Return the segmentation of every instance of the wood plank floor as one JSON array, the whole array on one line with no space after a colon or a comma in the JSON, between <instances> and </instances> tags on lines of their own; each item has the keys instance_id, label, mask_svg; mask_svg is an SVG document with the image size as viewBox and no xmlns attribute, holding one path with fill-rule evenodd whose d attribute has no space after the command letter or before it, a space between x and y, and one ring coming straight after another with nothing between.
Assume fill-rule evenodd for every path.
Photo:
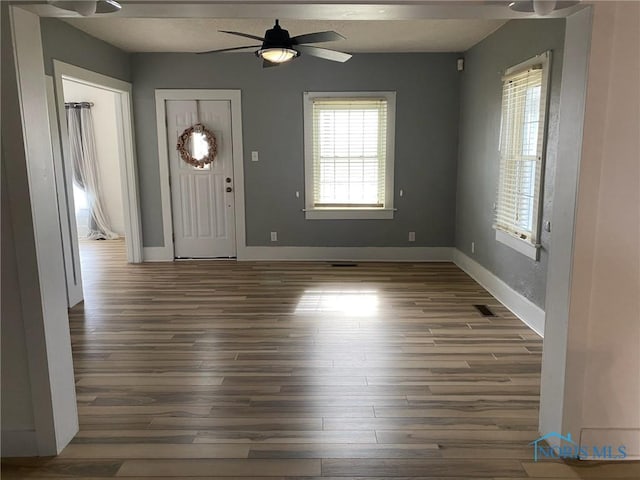
<instances>
[{"instance_id":1,"label":"wood plank floor","mask_svg":"<svg viewBox=\"0 0 640 480\"><path fill-rule=\"evenodd\" d=\"M364 263L354 267L338 267L325 263L238 263L231 261L203 261L126 265L122 241L83 242L82 251L85 303L73 309L70 317L81 432L58 458L4 460L2 478L272 478L468 479L581 478L589 479L640 478L640 464L573 464L546 461L534 464L528 443L536 439L542 340L453 264ZM472 305L486 304L497 316L484 318Z\"/></svg>"}]
</instances>

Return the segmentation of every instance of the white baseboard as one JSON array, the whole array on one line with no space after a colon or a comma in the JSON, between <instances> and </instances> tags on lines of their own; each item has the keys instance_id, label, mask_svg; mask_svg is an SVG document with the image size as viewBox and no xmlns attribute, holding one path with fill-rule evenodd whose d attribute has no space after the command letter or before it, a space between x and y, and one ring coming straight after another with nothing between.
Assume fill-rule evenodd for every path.
<instances>
[{"instance_id":1,"label":"white baseboard","mask_svg":"<svg viewBox=\"0 0 640 480\"><path fill-rule=\"evenodd\" d=\"M496 276L477 262L467 256L458 249L453 249L453 262L469 275L497 299L540 336L544 336L545 315L545 311L517 292Z\"/></svg>"},{"instance_id":2,"label":"white baseboard","mask_svg":"<svg viewBox=\"0 0 640 480\"><path fill-rule=\"evenodd\" d=\"M237 256L238 261L369 261L392 262L453 262L453 248L449 247L289 247L285 246L279 247L254 246L256 247L241 247ZM171 248L163 247L143 247L143 257L145 262L167 262L174 261L174 256Z\"/></svg>"},{"instance_id":3,"label":"white baseboard","mask_svg":"<svg viewBox=\"0 0 640 480\"><path fill-rule=\"evenodd\" d=\"M369 261L392 262L451 262L453 258L453 248L449 247L286 247L267 247L257 246L255 247L244 247L238 253L238 261L261 261L265 260L274 261Z\"/></svg>"},{"instance_id":4,"label":"white baseboard","mask_svg":"<svg viewBox=\"0 0 640 480\"><path fill-rule=\"evenodd\" d=\"M143 247L143 262L169 262L174 260L173 252L172 252L171 248L163 247Z\"/></svg>"},{"instance_id":5,"label":"white baseboard","mask_svg":"<svg viewBox=\"0 0 640 480\"><path fill-rule=\"evenodd\" d=\"M37 440L35 431L31 430L9 431L4 431L3 429L1 436L1 457L35 457L39 455Z\"/></svg>"}]
</instances>

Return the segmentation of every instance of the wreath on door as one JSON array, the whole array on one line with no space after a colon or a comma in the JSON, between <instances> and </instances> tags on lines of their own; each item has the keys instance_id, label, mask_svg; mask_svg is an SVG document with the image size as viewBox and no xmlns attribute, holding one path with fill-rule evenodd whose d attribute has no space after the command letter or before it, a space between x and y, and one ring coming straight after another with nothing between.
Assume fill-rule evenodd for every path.
<instances>
[{"instance_id":1,"label":"wreath on door","mask_svg":"<svg viewBox=\"0 0 640 480\"><path fill-rule=\"evenodd\" d=\"M203 125L199 123L184 130L182 134L178 137L177 149L183 161L198 168L204 168L204 166L213 162L217 154L217 141L215 135ZM194 156L194 135L200 135L199 141L205 140L208 148L205 152L198 152L202 155Z\"/></svg>"}]
</instances>

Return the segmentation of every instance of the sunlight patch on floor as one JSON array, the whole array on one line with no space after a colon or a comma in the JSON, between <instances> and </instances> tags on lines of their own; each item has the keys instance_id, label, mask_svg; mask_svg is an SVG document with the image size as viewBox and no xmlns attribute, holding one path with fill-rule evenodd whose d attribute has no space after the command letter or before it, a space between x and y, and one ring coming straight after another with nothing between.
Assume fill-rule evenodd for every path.
<instances>
[{"instance_id":1,"label":"sunlight patch on floor","mask_svg":"<svg viewBox=\"0 0 640 480\"><path fill-rule=\"evenodd\" d=\"M312 290L305 290L298 303L295 312L296 314L317 313L339 313L351 316L365 316L374 314L378 312L379 298L377 290L364 290L314 289Z\"/></svg>"}]
</instances>

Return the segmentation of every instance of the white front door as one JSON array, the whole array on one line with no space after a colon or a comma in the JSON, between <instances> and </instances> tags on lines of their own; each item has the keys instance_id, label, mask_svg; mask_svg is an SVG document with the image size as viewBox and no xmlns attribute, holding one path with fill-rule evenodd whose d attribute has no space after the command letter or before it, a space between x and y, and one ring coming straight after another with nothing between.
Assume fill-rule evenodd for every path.
<instances>
[{"instance_id":1,"label":"white front door","mask_svg":"<svg viewBox=\"0 0 640 480\"><path fill-rule=\"evenodd\" d=\"M172 216L174 239L174 257L179 258L215 258L236 256L234 204L233 159L231 117L231 102L227 100L192 100L166 100L167 142L169 152ZM214 134L217 142L217 155L213 163L203 168L197 168L183 161L176 148L178 138L184 130L200 122Z\"/></svg>"}]
</instances>

